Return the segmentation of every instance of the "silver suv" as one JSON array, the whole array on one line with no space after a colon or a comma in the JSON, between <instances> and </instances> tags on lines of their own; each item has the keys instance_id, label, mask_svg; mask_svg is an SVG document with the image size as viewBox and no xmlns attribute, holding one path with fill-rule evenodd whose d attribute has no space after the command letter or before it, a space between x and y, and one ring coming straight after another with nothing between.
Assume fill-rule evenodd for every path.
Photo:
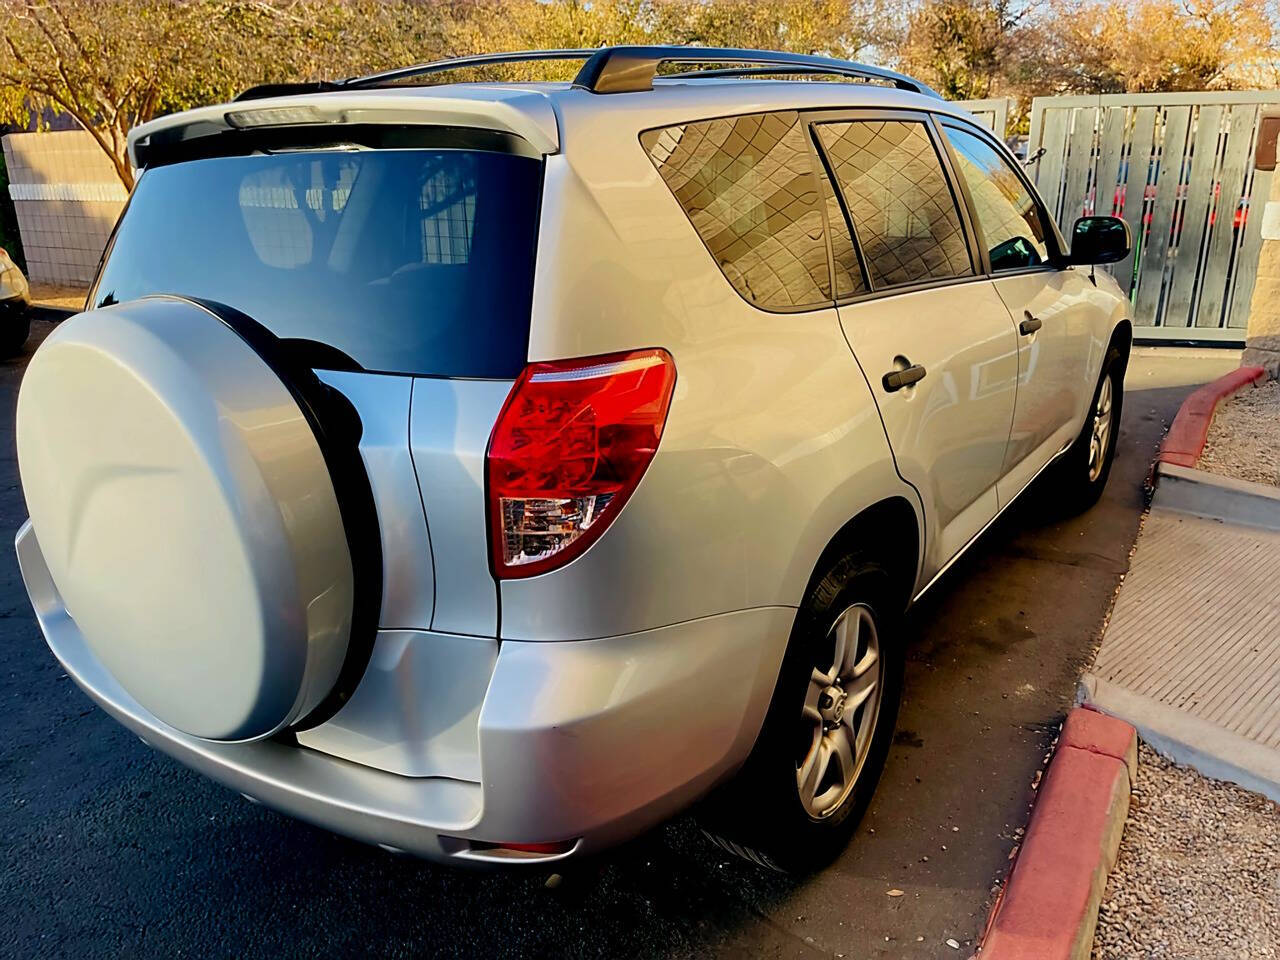
<instances>
[{"instance_id":1,"label":"silver suv","mask_svg":"<svg viewBox=\"0 0 1280 960\"><path fill-rule=\"evenodd\" d=\"M252 89L233 103L164 117L134 130L129 147L141 174L83 312L62 324L33 356L18 399L17 449L30 518L16 538L23 575L49 647L82 689L144 741L258 802L359 839L449 863L541 864L604 849L700 801L706 827L726 848L778 869L807 870L838 854L870 799L889 747L902 688L901 613L1042 473L1062 506L1088 507L1108 479L1131 333L1125 296L1091 265L1127 256L1128 230L1111 217L1081 219L1070 250L1013 156L969 116L908 77L839 60L742 50L618 47L456 59L344 82ZM574 83L430 83L445 72L494 62L581 59Z\"/></svg>"}]
</instances>

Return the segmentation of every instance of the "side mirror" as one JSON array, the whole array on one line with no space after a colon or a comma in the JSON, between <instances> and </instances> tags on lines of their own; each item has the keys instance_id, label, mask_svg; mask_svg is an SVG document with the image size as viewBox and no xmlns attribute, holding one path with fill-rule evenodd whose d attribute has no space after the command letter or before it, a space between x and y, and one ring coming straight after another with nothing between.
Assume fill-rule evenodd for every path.
<instances>
[{"instance_id":1,"label":"side mirror","mask_svg":"<svg viewBox=\"0 0 1280 960\"><path fill-rule=\"evenodd\" d=\"M1132 243L1129 226L1123 219L1109 216L1081 217L1075 222L1069 260L1073 265L1088 265L1114 263L1123 260L1129 253Z\"/></svg>"}]
</instances>

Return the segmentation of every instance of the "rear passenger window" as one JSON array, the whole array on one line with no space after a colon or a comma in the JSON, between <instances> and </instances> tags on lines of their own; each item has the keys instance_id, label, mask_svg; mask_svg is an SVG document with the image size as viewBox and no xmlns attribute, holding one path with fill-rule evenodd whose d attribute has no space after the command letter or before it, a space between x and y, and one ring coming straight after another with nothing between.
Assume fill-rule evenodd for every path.
<instances>
[{"instance_id":1,"label":"rear passenger window","mask_svg":"<svg viewBox=\"0 0 1280 960\"><path fill-rule=\"evenodd\" d=\"M830 234L835 275L836 296L840 299L867 292L867 287L852 239L850 226L833 188L825 167L819 163L818 170L822 198L826 209L827 225Z\"/></svg>"},{"instance_id":2,"label":"rear passenger window","mask_svg":"<svg viewBox=\"0 0 1280 960\"><path fill-rule=\"evenodd\" d=\"M832 299L822 216L818 206L812 160L797 112L784 112L693 122L642 133L640 142L726 277L744 298L765 309L785 309L819 305Z\"/></svg>"},{"instance_id":3,"label":"rear passenger window","mask_svg":"<svg viewBox=\"0 0 1280 960\"><path fill-rule=\"evenodd\" d=\"M972 266L957 207L928 131L921 121L877 121L829 122L815 127L848 208L873 287L877 288L972 275Z\"/></svg>"}]
</instances>

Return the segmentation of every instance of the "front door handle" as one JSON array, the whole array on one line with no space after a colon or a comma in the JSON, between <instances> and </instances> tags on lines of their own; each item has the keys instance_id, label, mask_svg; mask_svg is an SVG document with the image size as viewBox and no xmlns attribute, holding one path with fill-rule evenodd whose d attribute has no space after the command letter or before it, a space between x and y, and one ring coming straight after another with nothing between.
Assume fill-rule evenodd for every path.
<instances>
[{"instance_id":1,"label":"front door handle","mask_svg":"<svg viewBox=\"0 0 1280 960\"><path fill-rule=\"evenodd\" d=\"M924 378L927 371L922 365L914 364L904 369L891 371L883 376L882 381L885 392L893 392L916 383Z\"/></svg>"},{"instance_id":2,"label":"front door handle","mask_svg":"<svg viewBox=\"0 0 1280 960\"><path fill-rule=\"evenodd\" d=\"M1024 311L1024 318L1019 325L1019 330L1022 336L1029 336L1042 328L1043 324L1042 320L1034 316L1028 311Z\"/></svg>"}]
</instances>

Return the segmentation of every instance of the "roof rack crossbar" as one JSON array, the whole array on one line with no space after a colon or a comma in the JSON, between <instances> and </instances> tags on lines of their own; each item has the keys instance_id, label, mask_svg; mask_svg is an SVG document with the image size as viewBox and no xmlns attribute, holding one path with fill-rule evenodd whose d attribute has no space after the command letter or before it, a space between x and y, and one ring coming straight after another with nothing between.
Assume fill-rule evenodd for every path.
<instances>
[{"instance_id":1,"label":"roof rack crossbar","mask_svg":"<svg viewBox=\"0 0 1280 960\"><path fill-rule=\"evenodd\" d=\"M810 73L843 76L889 83L898 88L941 99L940 95L922 82L891 70L823 56L746 49L676 46L617 46L601 48L583 66L574 82L575 86L597 93L614 93L650 90L658 69L663 63L733 63L755 68L757 73ZM736 67L682 74L686 77L751 75Z\"/></svg>"}]
</instances>

